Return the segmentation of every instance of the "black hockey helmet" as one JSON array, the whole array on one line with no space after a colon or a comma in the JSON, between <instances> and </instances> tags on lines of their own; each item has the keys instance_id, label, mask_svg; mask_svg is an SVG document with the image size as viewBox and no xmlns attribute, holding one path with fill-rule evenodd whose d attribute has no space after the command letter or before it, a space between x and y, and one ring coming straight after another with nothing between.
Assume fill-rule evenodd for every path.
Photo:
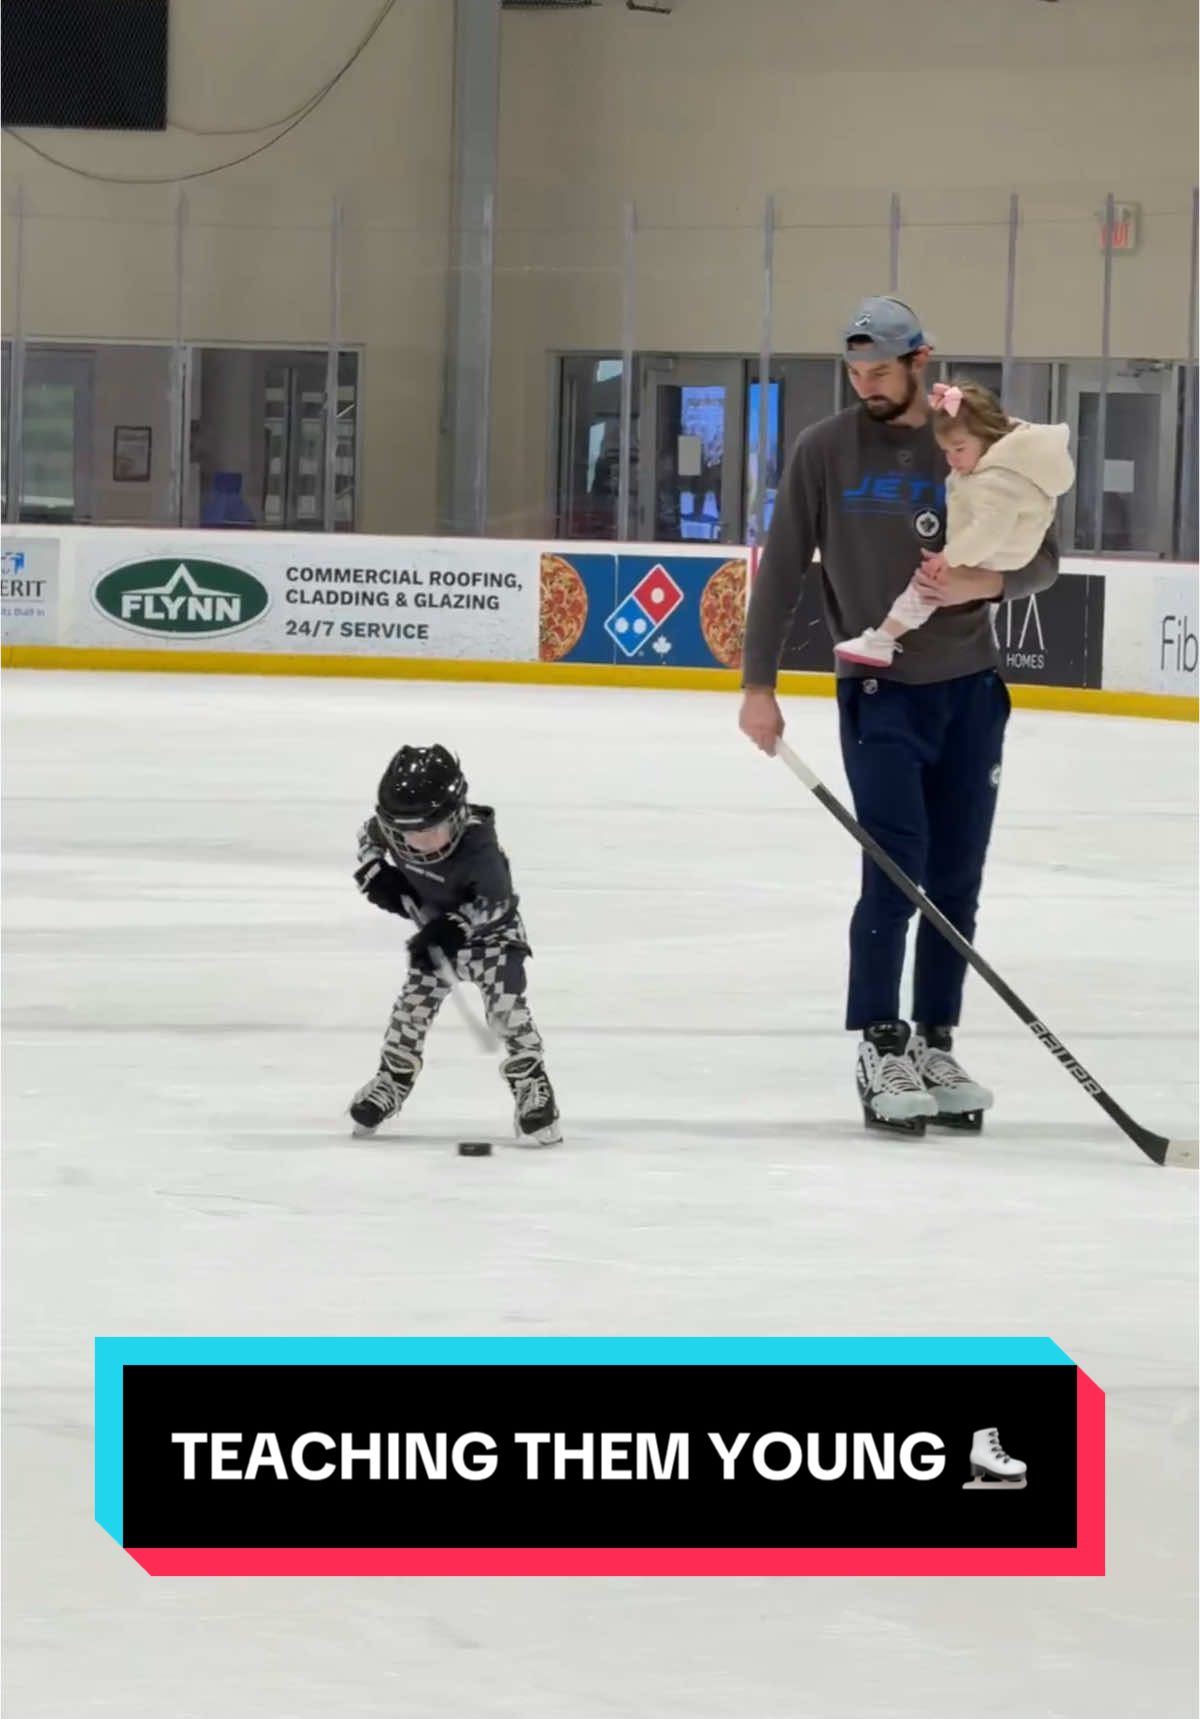
<instances>
[{"instance_id":1,"label":"black hockey helmet","mask_svg":"<svg viewBox=\"0 0 1200 1719\"><path fill-rule=\"evenodd\" d=\"M415 858L436 859L445 857L458 842L467 823L467 785L456 756L441 745L426 747L404 746L390 760L378 787L376 816L389 838ZM427 844L410 842L409 838L446 825L447 837L432 850Z\"/></svg>"}]
</instances>

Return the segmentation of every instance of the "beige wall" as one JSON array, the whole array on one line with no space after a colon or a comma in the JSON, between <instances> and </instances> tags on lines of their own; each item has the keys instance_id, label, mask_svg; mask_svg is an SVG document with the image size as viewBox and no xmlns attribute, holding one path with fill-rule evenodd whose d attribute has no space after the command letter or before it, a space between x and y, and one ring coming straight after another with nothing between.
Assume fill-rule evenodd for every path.
<instances>
[{"instance_id":1,"label":"beige wall","mask_svg":"<svg viewBox=\"0 0 1200 1719\"><path fill-rule=\"evenodd\" d=\"M1008 193L1022 195L1016 331L1018 353L1055 358L1099 352L1101 274L1096 215L1106 189L1143 205L1141 249L1114 262L1113 344L1118 356L1179 357L1184 351L1194 127L1195 7L1186 0L677 0L671 18L632 14L612 0L595 9L503 14L491 507L494 529L536 532L544 527L550 355L559 350L621 347L621 208L629 195L637 200L636 345L647 350L756 352L760 340L760 222L766 194L777 196L775 346L785 352L829 352L848 301L887 284L889 192L902 194L901 283L947 351L997 353L1002 345ZM345 198L343 341L364 348L362 527L425 531L434 521L451 167L454 0L400 0L359 62L315 114L258 159L188 184L183 334L197 343L323 344L329 332L329 211L335 191ZM36 132L39 146L96 172L157 175L220 163L262 142L262 135L201 137L179 127L238 127L287 113L340 65L378 13L378 0L172 0L172 129L163 135ZM23 328L31 336L170 340L175 330L175 186L110 186L72 176L5 140L5 211L20 187L26 202ZM13 328L13 270L5 269L4 329Z\"/></svg>"},{"instance_id":2,"label":"beige wall","mask_svg":"<svg viewBox=\"0 0 1200 1719\"><path fill-rule=\"evenodd\" d=\"M193 342L322 346L330 334L330 218L335 192L345 199L342 341L364 348L362 493L368 522L374 529L421 531L433 526L449 210L453 20L452 0L401 0L355 67L312 115L258 159L182 185L187 204L182 335ZM95 173L165 176L230 161L272 135L201 136L180 127L239 128L289 113L340 67L381 10L377 0L171 0L169 131L148 135L38 130L30 139L49 153ZM170 340L176 331L176 186L107 184L65 173L6 136L3 157L5 210L4 331L15 326L12 207L19 190L25 202L23 324L27 336Z\"/></svg>"},{"instance_id":3,"label":"beige wall","mask_svg":"<svg viewBox=\"0 0 1200 1719\"><path fill-rule=\"evenodd\" d=\"M1185 353L1191 189L1195 155L1195 8L1191 0L988 0L676 0L673 17L630 14L623 5L555 14L506 14L502 67L502 190L494 392L511 431L494 442L491 501L496 521L512 531L542 524L549 350L621 347L621 203L637 200L636 346L648 350L757 352L761 333L761 217L768 192L777 198L774 341L781 352L830 352L848 303L888 284L888 194L902 194L901 284L947 351L980 356L1002 351L1009 192L1022 195L1015 338L1020 355L1054 357L1099 353L1102 285L1097 213L1107 190L1143 205L1142 248L1115 260L1112 332L1115 354L1177 358Z\"/></svg>"}]
</instances>

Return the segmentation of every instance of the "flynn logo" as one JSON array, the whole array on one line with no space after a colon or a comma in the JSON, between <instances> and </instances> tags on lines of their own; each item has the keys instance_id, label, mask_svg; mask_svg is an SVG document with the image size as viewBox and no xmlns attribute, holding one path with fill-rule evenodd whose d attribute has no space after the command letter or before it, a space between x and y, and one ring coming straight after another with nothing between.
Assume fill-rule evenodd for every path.
<instances>
[{"instance_id":1,"label":"flynn logo","mask_svg":"<svg viewBox=\"0 0 1200 1719\"><path fill-rule=\"evenodd\" d=\"M205 560L177 561L171 559L138 561L115 569L101 577L93 589L93 602L108 618L139 632L185 637L204 636L237 631L259 618L270 604L267 589L255 576L229 565Z\"/></svg>"},{"instance_id":2,"label":"flynn logo","mask_svg":"<svg viewBox=\"0 0 1200 1719\"><path fill-rule=\"evenodd\" d=\"M1035 1035L1088 1093L1094 1095L1100 1092L1101 1088L1084 1067L1071 1054L1040 1020L1033 1019L1028 1024Z\"/></svg>"}]
</instances>

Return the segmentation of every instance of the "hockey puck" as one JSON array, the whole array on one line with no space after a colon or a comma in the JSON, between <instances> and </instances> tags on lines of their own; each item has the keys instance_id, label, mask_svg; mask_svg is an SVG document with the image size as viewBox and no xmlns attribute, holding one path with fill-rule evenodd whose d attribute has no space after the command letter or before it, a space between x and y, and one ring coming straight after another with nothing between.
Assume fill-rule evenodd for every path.
<instances>
[{"instance_id":1,"label":"hockey puck","mask_svg":"<svg viewBox=\"0 0 1200 1719\"><path fill-rule=\"evenodd\" d=\"M459 1143L457 1149L458 1155L471 1157L491 1155L492 1149L491 1141L464 1141Z\"/></svg>"}]
</instances>

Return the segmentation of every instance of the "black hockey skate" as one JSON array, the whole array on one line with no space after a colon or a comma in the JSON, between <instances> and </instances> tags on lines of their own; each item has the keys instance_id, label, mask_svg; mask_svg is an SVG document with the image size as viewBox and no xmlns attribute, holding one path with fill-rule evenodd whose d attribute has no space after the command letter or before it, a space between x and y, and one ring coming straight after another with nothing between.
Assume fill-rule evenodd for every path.
<instances>
[{"instance_id":1,"label":"black hockey skate","mask_svg":"<svg viewBox=\"0 0 1200 1719\"><path fill-rule=\"evenodd\" d=\"M952 1033L950 1028L918 1026L912 1036L909 1052L921 1081L935 1101L938 1113L930 1119L935 1126L958 1131L977 1133L983 1128L983 1113L994 1103L993 1094L970 1077L952 1054Z\"/></svg>"},{"instance_id":2,"label":"black hockey skate","mask_svg":"<svg viewBox=\"0 0 1200 1719\"><path fill-rule=\"evenodd\" d=\"M382 1064L376 1075L359 1090L349 1108L356 1137L370 1137L382 1123L398 1113L410 1093L421 1066L420 1060L405 1053L393 1053L392 1064Z\"/></svg>"},{"instance_id":3,"label":"black hockey skate","mask_svg":"<svg viewBox=\"0 0 1200 1719\"><path fill-rule=\"evenodd\" d=\"M859 1047L856 1065L856 1082L867 1127L918 1136L924 1134L927 1119L937 1115L937 1103L924 1085L908 1052L909 1028L903 1021L877 1022L867 1027Z\"/></svg>"},{"instance_id":4,"label":"black hockey skate","mask_svg":"<svg viewBox=\"0 0 1200 1719\"><path fill-rule=\"evenodd\" d=\"M540 1058L531 1053L521 1053L507 1058L501 1070L511 1089L515 1100L514 1131L518 1143L531 1146L547 1146L562 1143L562 1134L553 1090Z\"/></svg>"}]
</instances>

